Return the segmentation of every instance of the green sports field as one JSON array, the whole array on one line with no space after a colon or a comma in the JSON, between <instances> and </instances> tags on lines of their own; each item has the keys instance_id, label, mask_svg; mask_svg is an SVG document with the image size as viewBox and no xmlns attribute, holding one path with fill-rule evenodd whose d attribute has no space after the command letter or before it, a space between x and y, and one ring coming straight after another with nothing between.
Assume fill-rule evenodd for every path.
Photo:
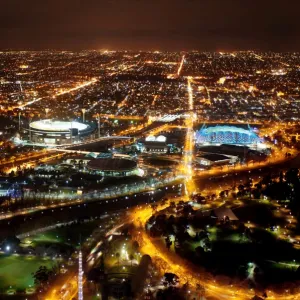
<instances>
[{"instance_id":1,"label":"green sports field","mask_svg":"<svg viewBox=\"0 0 300 300\"><path fill-rule=\"evenodd\" d=\"M2 292L10 288L10 286L14 289L25 289L29 287L34 285L34 280L32 276L32 273L36 272L39 266L43 265L49 268L55 263L53 260L40 258L36 258L32 256L26 256L10 255L8 256L4 255L0 255L0 288Z\"/></svg>"},{"instance_id":2,"label":"green sports field","mask_svg":"<svg viewBox=\"0 0 300 300\"><path fill-rule=\"evenodd\" d=\"M85 240L93 231L96 228L99 221L95 221L86 223L79 224L75 224L68 226L64 226L53 229L40 233L36 234L24 239L22 243L29 244L33 247L38 245L49 244L57 244L75 247L79 247L80 239L83 243Z\"/></svg>"}]
</instances>

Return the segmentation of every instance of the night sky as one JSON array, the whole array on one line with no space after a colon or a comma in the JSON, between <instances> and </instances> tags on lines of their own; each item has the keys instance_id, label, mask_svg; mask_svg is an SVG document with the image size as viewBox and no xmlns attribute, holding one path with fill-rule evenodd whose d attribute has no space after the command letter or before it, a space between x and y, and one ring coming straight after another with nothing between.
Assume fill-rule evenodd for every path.
<instances>
[{"instance_id":1,"label":"night sky","mask_svg":"<svg viewBox=\"0 0 300 300\"><path fill-rule=\"evenodd\" d=\"M300 51L300 0L149 0L0 0L0 49L72 49L76 50L85 49L101 49L106 48L114 50L128 49L137 50L206 50L210 51L243 50L249 49L260 50L289 51Z\"/></svg>"}]
</instances>

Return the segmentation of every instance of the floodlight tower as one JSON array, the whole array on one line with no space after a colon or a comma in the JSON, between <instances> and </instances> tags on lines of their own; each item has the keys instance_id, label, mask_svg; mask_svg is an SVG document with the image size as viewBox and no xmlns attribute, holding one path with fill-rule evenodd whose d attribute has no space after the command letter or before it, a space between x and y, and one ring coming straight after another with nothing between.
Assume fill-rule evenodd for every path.
<instances>
[{"instance_id":1,"label":"floodlight tower","mask_svg":"<svg viewBox=\"0 0 300 300\"><path fill-rule=\"evenodd\" d=\"M19 95L18 98L19 96L19 101L23 101L25 97L24 98L24 93L21 81L16 81L16 84L18 84L20 89Z\"/></svg>"},{"instance_id":2,"label":"floodlight tower","mask_svg":"<svg viewBox=\"0 0 300 300\"><path fill-rule=\"evenodd\" d=\"M18 81L15 83L19 84L21 93L23 93L23 89L22 86L21 81Z\"/></svg>"},{"instance_id":3,"label":"floodlight tower","mask_svg":"<svg viewBox=\"0 0 300 300\"><path fill-rule=\"evenodd\" d=\"M100 120L100 116L99 112L97 116L98 118L98 138L102 137L101 136Z\"/></svg>"},{"instance_id":4,"label":"floodlight tower","mask_svg":"<svg viewBox=\"0 0 300 300\"><path fill-rule=\"evenodd\" d=\"M86 109L84 108L82 108L83 119L83 123L85 123L85 117Z\"/></svg>"},{"instance_id":5,"label":"floodlight tower","mask_svg":"<svg viewBox=\"0 0 300 300\"><path fill-rule=\"evenodd\" d=\"M70 120L71 125L70 134L70 143L73 144L73 119Z\"/></svg>"},{"instance_id":6,"label":"floodlight tower","mask_svg":"<svg viewBox=\"0 0 300 300\"><path fill-rule=\"evenodd\" d=\"M19 110L18 115L18 120L19 134L21 130L21 110Z\"/></svg>"},{"instance_id":7,"label":"floodlight tower","mask_svg":"<svg viewBox=\"0 0 300 300\"><path fill-rule=\"evenodd\" d=\"M46 118L47 119L48 118L48 114L50 110L49 108L45 108Z\"/></svg>"}]
</instances>

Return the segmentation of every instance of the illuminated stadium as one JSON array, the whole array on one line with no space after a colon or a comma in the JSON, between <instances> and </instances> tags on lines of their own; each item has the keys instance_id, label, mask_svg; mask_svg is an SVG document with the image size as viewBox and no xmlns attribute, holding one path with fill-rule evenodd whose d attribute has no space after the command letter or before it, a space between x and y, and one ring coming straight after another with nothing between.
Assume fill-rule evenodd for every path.
<instances>
[{"instance_id":1,"label":"illuminated stadium","mask_svg":"<svg viewBox=\"0 0 300 300\"><path fill-rule=\"evenodd\" d=\"M227 125L207 126L203 124L202 128L196 131L195 135L196 143L199 144L225 144L248 145L262 142L258 136L249 125L247 129L239 127Z\"/></svg>"},{"instance_id":2,"label":"illuminated stadium","mask_svg":"<svg viewBox=\"0 0 300 300\"><path fill-rule=\"evenodd\" d=\"M96 158L98 159L93 159L88 162L87 165L87 169L88 169L90 173L97 174L101 175L105 177L123 177L135 175L141 175L140 170L139 170L136 162L132 160L119 158Z\"/></svg>"},{"instance_id":3,"label":"illuminated stadium","mask_svg":"<svg viewBox=\"0 0 300 300\"><path fill-rule=\"evenodd\" d=\"M94 128L87 124L80 123L76 121L56 121L47 119L45 120L41 120L30 123L30 133L31 141L36 143L55 144L57 145L73 143L75 141L79 141L82 137L87 136L93 132Z\"/></svg>"}]
</instances>

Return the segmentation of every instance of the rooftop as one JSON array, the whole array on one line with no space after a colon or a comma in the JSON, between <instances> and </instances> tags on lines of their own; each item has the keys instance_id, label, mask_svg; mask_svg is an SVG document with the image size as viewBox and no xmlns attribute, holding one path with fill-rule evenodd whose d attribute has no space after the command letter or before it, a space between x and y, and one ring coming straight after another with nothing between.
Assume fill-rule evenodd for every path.
<instances>
[{"instance_id":1,"label":"rooftop","mask_svg":"<svg viewBox=\"0 0 300 300\"><path fill-rule=\"evenodd\" d=\"M86 130L89 126L85 124L74 121L70 122L71 121L55 121L50 119L47 119L43 120L35 121L29 124L32 129L47 131L63 132L68 131L72 128L73 129L77 129L80 131Z\"/></svg>"},{"instance_id":2,"label":"rooftop","mask_svg":"<svg viewBox=\"0 0 300 300\"><path fill-rule=\"evenodd\" d=\"M135 161L127 159L115 158L100 158L96 159L93 159L87 163L87 167L90 169L94 170L111 171L125 171L134 169L137 167L137 163Z\"/></svg>"},{"instance_id":3,"label":"rooftop","mask_svg":"<svg viewBox=\"0 0 300 300\"><path fill-rule=\"evenodd\" d=\"M202 154L197 156L211 161L215 161L230 160L230 158L224 155L212 153L213 154Z\"/></svg>"}]
</instances>

